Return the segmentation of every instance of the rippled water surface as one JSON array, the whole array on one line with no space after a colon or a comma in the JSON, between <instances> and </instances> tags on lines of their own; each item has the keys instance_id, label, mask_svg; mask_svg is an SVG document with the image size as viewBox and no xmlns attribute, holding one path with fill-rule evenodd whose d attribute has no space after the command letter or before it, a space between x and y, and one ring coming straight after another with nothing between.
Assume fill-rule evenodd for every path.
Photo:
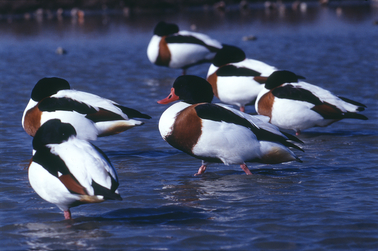
<instances>
[{"instance_id":1,"label":"rippled water surface","mask_svg":"<svg viewBox=\"0 0 378 251\"><path fill-rule=\"evenodd\" d=\"M378 8L367 5L344 6L337 13L336 6L322 7L311 4L305 13L295 12L288 7L284 13L257 8L241 12L236 8L223 13L198 10L161 13L133 13L127 17L120 15L86 15L83 24L69 17L38 20L0 19L0 100L2 108L0 115L0 206L0 245L2 250L263 250L275 249L296 250L375 250L378 246L378 121L377 102L378 26L373 24L378 18ZM305 153L297 152L304 163L290 163L275 165L250 164L253 176L246 176L239 166L211 165L206 173L198 178L193 176L201 162L172 148L161 139L157 126L160 115L167 107L155 102L166 97L175 78L182 72L151 65L146 57L146 49L156 23L161 20L177 23L183 29L190 29L190 24L195 24L198 32L206 33L224 43L236 45L244 49L248 57L264 61L279 68L291 70L306 77L307 81L330 90L337 94L366 104L368 108L363 114L370 118L366 121L347 120L336 123L326 128L312 128L300 135ZM107 154L118 171L122 201L80 206L72 209L74 220L64 221L62 213L56 206L44 201L33 191L28 182L26 169L31 157L31 138L21 128L21 118L32 88L39 79L46 76L58 76L67 79L75 89L95 93L153 116L144 125L115 136L101 138L94 143ZM205 77L209 64L189 68L188 73ZM57 55L55 51L60 45L69 52L65 55ZM258 37L253 41L243 41L242 37L251 35ZM247 112L254 113L254 107L248 106Z\"/></svg>"}]
</instances>

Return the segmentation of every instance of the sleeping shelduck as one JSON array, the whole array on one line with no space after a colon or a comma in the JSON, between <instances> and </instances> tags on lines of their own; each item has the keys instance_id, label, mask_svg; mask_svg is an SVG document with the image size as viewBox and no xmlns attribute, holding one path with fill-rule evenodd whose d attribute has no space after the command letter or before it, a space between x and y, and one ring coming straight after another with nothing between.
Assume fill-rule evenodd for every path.
<instances>
[{"instance_id":1,"label":"sleeping shelduck","mask_svg":"<svg viewBox=\"0 0 378 251\"><path fill-rule=\"evenodd\" d=\"M122 106L113 101L85 92L70 89L70 85L66 80L59 78L43 78L37 82L31 93L31 98L27 106L24 111L22 119L22 126L29 135L34 136L39 127L47 121L56 118L65 123L69 123L75 128L78 138L89 140L94 140L99 136L106 136L116 134L124 131L136 126L142 125L143 121L134 120L133 118L149 118L151 117L136 110Z\"/></svg>"},{"instance_id":2,"label":"sleeping shelduck","mask_svg":"<svg viewBox=\"0 0 378 251\"><path fill-rule=\"evenodd\" d=\"M222 49L218 51L207 73L207 80L212 86L214 94L221 101L227 104L238 106L243 113L245 110L245 105L249 104L253 104L256 99L259 92L263 89L264 85L261 81L260 76L268 76L278 69L276 68L257 60L247 58L243 50L235 46L223 45Z\"/></svg>"},{"instance_id":3,"label":"sleeping shelduck","mask_svg":"<svg viewBox=\"0 0 378 251\"><path fill-rule=\"evenodd\" d=\"M33 148L35 152L28 170L28 176L30 184L37 194L45 200L56 205L60 209L64 212L65 219L71 219L71 215L70 208L86 203L97 203L106 200L122 200L117 189L119 185L118 179L116 171L105 154L98 148L87 141L78 139L74 127L57 119L52 119L43 124L38 130L33 140Z\"/></svg>"},{"instance_id":4,"label":"sleeping shelduck","mask_svg":"<svg viewBox=\"0 0 378 251\"><path fill-rule=\"evenodd\" d=\"M202 160L202 164L195 176L204 173L209 162L222 162L226 165L233 164L238 164L244 171L248 175L252 174L248 168L245 162L278 163L295 160L300 161L299 158L287 147L300 148L290 141L302 142L293 136L282 133L274 126L259 119L258 116L253 116L239 111L230 107L211 103L213 96L212 87L206 80L196 76L187 75L178 77L175 81L168 97L157 102L161 104L166 104L174 101L181 100L168 108L161 116L159 123L159 130L164 140L174 147L192 156Z\"/></svg>"},{"instance_id":5,"label":"sleeping shelduck","mask_svg":"<svg viewBox=\"0 0 378 251\"><path fill-rule=\"evenodd\" d=\"M301 77L289 71L276 71L267 78L265 86L258 96L255 104L255 108L258 114L270 117L270 122L280 128L294 130L298 136L301 131L315 126L323 127L345 118L350 118L367 120L367 117L358 113L367 107L362 104L343 97L339 97L324 89L319 87L299 80Z\"/></svg>"},{"instance_id":6,"label":"sleeping shelduck","mask_svg":"<svg viewBox=\"0 0 378 251\"><path fill-rule=\"evenodd\" d=\"M147 55L151 63L156 65L179 69L183 69L183 75L185 75L187 69L192 66L211 61L214 57L217 51L222 48L222 44L217 41L204 34L190 31L179 31L179 27L177 25L163 22L159 22L154 29L154 34L149 43L147 50Z\"/></svg>"}]
</instances>

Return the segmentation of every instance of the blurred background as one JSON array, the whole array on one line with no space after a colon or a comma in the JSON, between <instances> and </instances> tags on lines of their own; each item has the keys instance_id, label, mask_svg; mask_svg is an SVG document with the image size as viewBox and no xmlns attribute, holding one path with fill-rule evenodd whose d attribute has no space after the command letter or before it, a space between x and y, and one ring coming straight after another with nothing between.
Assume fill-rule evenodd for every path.
<instances>
[{"instance_id":1,"label":"blurred background","mask_svg":"<svg viewBox=\"0 0 378 251\"><path fill-rule=\"evenodd\" d=\"M216 0L0 0L0 14L15 14L32 13L39 14L44 11L48 13L53 12L59 9L68 9L79 8L85 10L122 10L124 11L137 10L177 9L196 6L196 7L213 8L211 7L221 9L231 5L238 5L242 8L248 8L248 4L257 4L262 3L267 7L272 8L284 4L291 3L293 8L300 7L302 3L313 2L317 2L321 5L334 4L344 4L347 2L376 2L376 0L304 0L300 1L286 0L274 0L270 1L254 0L226 0L222 1Z\"/></svg>"}]
</instances>

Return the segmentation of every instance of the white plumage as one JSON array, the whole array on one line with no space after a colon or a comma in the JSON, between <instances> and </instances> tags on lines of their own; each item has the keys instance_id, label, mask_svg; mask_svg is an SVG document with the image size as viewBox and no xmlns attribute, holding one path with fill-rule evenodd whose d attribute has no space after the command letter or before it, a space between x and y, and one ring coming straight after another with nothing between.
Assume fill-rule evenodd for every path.
<instances>
[{"instance_id":1,"label":"white plumage","mask_svg":"<svg viewBox=\"0 0 378 251\"><path fill-rule=\"evenodd\" d=\"M159 101L159 103L166 104L178 100L183 100L174 104L164 111L159 121L159 130L163 138L171 145L193 156L203 160L203 164L196 174L202 174L206 169L209 162L222 162L227 165L232 164L239 164L246 174L251 174L245 163L248 162L279 163L287 161L299 160L296 156L288 147L300 149L289 140L300 142L297 138L282 133L274 126L266 122L267 118L263 116L252 116L224 105L218 104L209 104L213 96L210 84L205 80L195 76L188 75L177 78L169 95L166 99Z\"/></svg>"},{"instance_id":2,"label":"white plumage","mask_svg":"<svg viewBox=\"0 0 378 251\"><path fill-rule=\"evenodd\" d=\"M153 37L151 39L147 48L147 55L151 63L162 66L179 69L183 69L185 74L186 69L194 65L209 62L214 58L216 51L223 47L217 40L216 40L204 34L190 31L179 31L178 25L172 24L168 24L164 22L159 22L155 28Z\"/></svg>"},{"instance_id":3,"label":"white plumage","mask_svg":"<svg viewBox=\"0 0 378 251\"><path fill-rule=\"evenodd\" d=\"M88 142L77 138L75 134L75 130L70 124L62 123L59 120L55 119L47 122L39 129L33 141L33 147L36 151L28 170L29 181L32 187L39 196L45 200L58 206L65 214L66 219L71 218L70 207L76 206L85 203L92 203L101 202L108 199L121 199L117 190L118 184L118 179L116 171L105 154Z\"/></svg>"},{"instance_id":4,"label":"white plumage","mask_svg":"<svg viewBox=\"0 0 378 251\"><path fill-rule=\"evenodd\" d=\"M70 89L68 82L59 78L43 78L37 83L33 89L30 101L24 111L22 119L22 126L29 135L34 136L38 128L50 119L59 119L65 123L69 123L75 128L78 138L88 140L94 140L99 136L105 136L115 134L143 124L143 122L131 118L150 118L150 116L141 113L133 109L122 106L111 100L89 93Z\"/></svg>"},{"instance_id":5,"label":"white plumage","mask_svg":"<svg viewBox=\"0 0 378 251\"><path fill-rule=\"evenodd\" d=\"M261 76L268 76L278 69L261 61L248 58L246 58L245 53L239 48L232 46L224 45L222 49L218 51L213 61L213 63L209 68L207 75L207 79L213 87L213 91L218 98L224 103L239 106L241 111L244 111L246 105L254 102L257 96L264 86L263 84L259 82L257 78Z\"/></svg>"},{"instance_id":6,"label":"white plumage","mask_svg":"<svg viewBox=\"0 0 378 251\"><path fill-rule=\"evenodd\" d=\"M329 91L317 86L302 81L298 81L298 76L291 72L287 71L277 71L267 78L265 87L259 94L256 101L255 106L256 111L260 114L265 115L270 117L270 122L275 125L283 129L289 129L294 130L298 134L303 130L313 127L323 127L345 118L353 118L365 120L368 119L363 115L357 113L366 109L363 104L344 98L335 95Z\"/></svg>"}]
</instances>

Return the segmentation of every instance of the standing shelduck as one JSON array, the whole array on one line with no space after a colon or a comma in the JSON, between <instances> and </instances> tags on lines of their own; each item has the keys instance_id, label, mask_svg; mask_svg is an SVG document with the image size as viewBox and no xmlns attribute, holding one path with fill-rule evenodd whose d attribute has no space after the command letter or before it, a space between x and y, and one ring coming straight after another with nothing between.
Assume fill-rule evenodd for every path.
<instances>
[{"instance_id":1,"label":"standing shelduck","mask_svg":"<svg viewBox=\"0 0 378 251\"><path fill-rule=\"evenodd\" d=\"M156 65L179 69L183 69L183 75L185 75L187 69L192 66L211 61L214 57L217 51L222 48L222 44L206 35L201 33L186 31L179 31L179 27L175 24L171 24L163 22L159 22L154 29L154 34L149 43L147 50L147 55L151 63Z\"/></svg>"},{"instance_id":2,"label":"standing shelduck","mask_svg":"<svg viewBox=\"0 0 378 251\"><path fill-rule=\"evenodd\" d=\"M260 76L268 76L278 69L276 68L257 60L247 58L243 50L235 46L223 45L222 49L218 51L207 73L207 80L212 86L214 94L221 101L227 104L238 106L243 113L245 110L245 105L253 103L256 99L259 92L263 89L264 85L261 80Z\"/></svg>"},{"instance_id":3,"label":"standing shelduck","mask_svg":"<svg viewBox=\"0 0 378 251\"><path fill-rule=\"evenodd\" d=\"M119 185L116 171L105 154L98 148L86 141L77 138L74 127L69 124L63 123L57 119L53 119L48 121L39 128L33 140L33 148L35 152L28 170L28 175L30 184L37 194L45 200L54 204L64 212L65 219L71 219L71 215L70 208L86 203L97 203L106 200L122 200L117 189Z\"/></svg>"},{"instance_id":4,"label":"standing shelduck","mask_svg":"<svg viewBox=\"0 0 378 251\"><path fill-rule=\"evenodd\" d=\"M288 71L276 71L267 78L265 87L259 94L255 104L255 108L258 114L270 117L270 122L280 128L294 130L298 136L301 131L315 126L323 127L345 118L350 118L367 120L367 117L358 113L367 107L362 104L343 97L339 97L324 89L297 79L304 78Z\"/></svg>"},{"instance_id":5,"label":"standing shelduck","mask_svg":"<svg viewBox=\"0 0 378 251\"><path fill-rule=\"evenodd\" d=\"M22 119L22 125L24 129L29 135L34 136L39 127L47 121L56 118L66 123L70 123L76 130L78 138L89 140L94 140L99 136L106 136L116 134L144 123L132 118L151 118L151 117L136 110L122 106L113 101L85 92L70 89L70 85L66 80L59 78L43 78L37 82L31 93L31 98L27 106L24 111Z\"/></svg>"},{"instance_id":6,"label":"standing shelduck","mask_svg":"<svg viewBox=\"0 0 378 251\"><path fill-rule=\"evenodd\" d=\"M209 162L222 162L226 165L233 164L239 164L244 171L248 175L252 174L245 163L247 162L278 163L295 160L300 161L296 156L288 147L300 148L289 141L302 142L293 136L281 133L275 126L261 120L256 116L252 116L229 107L210 103L213 98L213 94L211 86L206 80L196 76L188 75L178 77L175 81L168 97L157 102L161 104L166 104L174 101L181 100L168 108L161 116L159 123L159 130L164 140L174 147L192 156L202 160L202 164L195 176L204 173Z\"/></svg>"}]
</instances>

